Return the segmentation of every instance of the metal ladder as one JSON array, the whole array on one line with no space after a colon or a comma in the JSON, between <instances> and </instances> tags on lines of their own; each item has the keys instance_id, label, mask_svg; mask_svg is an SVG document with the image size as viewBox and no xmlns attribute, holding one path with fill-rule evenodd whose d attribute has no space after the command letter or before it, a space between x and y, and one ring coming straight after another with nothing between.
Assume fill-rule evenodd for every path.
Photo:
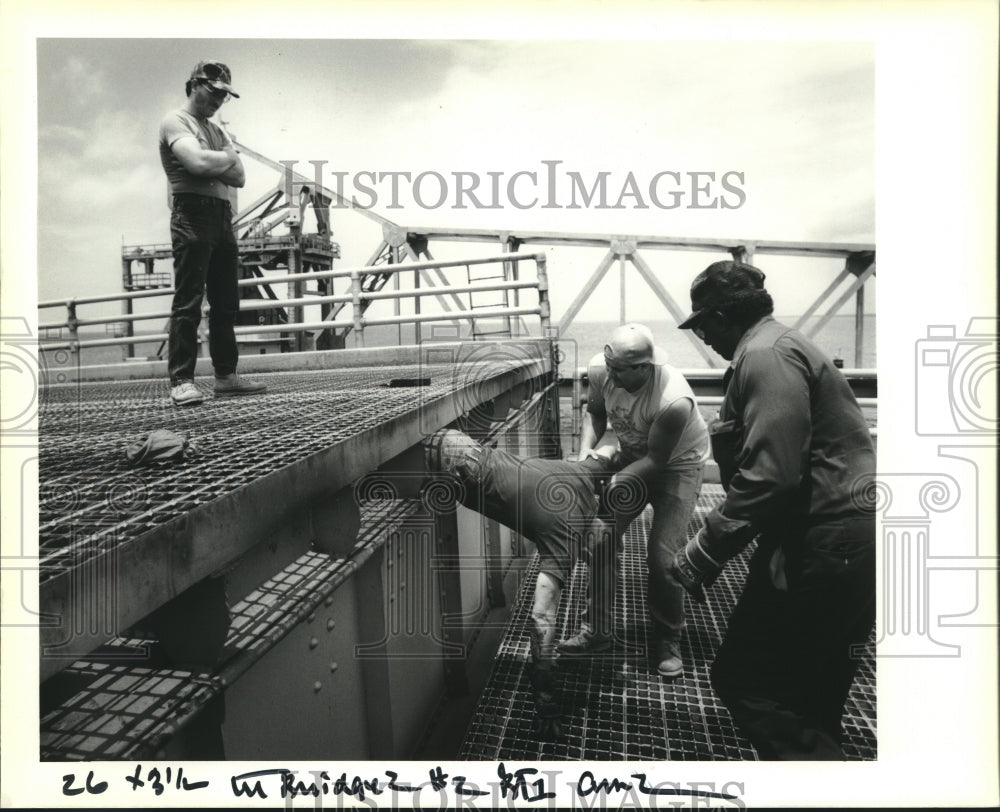
<instances>
[{"instance_id":1,"label":"metal ladder","mask_svg":"<svg viewBox=\"0 0 1000 812\"><path fill-rule=\"evenodd\" d=\"M471 321L471 337L474 341L489 338L512 338L510 315L485 319L473 317ZM509 290L494 290L469 291L469 311L505 309L509 308ZM470 285L484 282L495 281L505 282L509 281L508 269L509 263L505 262L500 266L499 274L495 266L484 265L480 266L466 266L467 280Z\"/></svg>"}]
</instances>

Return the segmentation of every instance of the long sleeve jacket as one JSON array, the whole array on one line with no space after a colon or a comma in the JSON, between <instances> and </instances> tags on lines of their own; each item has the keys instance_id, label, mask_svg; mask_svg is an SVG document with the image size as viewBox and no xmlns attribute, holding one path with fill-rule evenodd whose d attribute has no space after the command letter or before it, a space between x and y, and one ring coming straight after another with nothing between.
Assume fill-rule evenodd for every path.
<instances>
[{"instance_id":1,"label":"long sleeve jacket","mask_svg":"<svg viewBox=\"0 0 1000 812\"><path fill-rule=\"evenodd\" d=\"M875 450L866 421L843 373L808 338L767 316L751 327L740 340L726 376L726 389L718 420L710 426L712 444L726 490L726 499L705 519L714 552L725 559L739 552L755 535L858 514L863 508L860 492L875 472Z\"/></svg>"}]
</instances>

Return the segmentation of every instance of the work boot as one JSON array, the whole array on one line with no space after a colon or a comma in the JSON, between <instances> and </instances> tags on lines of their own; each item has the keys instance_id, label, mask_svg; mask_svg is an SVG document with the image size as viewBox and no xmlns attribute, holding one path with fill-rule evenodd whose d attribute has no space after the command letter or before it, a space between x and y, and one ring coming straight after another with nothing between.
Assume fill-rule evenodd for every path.
<instances>
[{"instance_id":1,"label":"work boot","mask_svg":"<svg viewBox=\"0 0 1000 812\"><path fill-rule=\"evenodd\" d=\"M264 393L267 389L266 385L254 382L244 378L235 372L228 375L215 377L214 394L216 398L252 395Z\"/></svg>"},{"instance_id":2,"label":"work boot","mask_svg":"<svg viewBox=\"0 0 1000 812\"><path fill-rule=\"evenodd\" d=\"M583 622L579 632L574 636L559 642L556 646L556 651L565 656L585 656L605 652L611 648L614 639L609 634L596 632L588 623Z\"/></svg>"},{"instance_id":3,"label":"work boot","mask_svg":"<svg viewBox=\"0 0 1000 812\"><path fill-rule=\"evenodd\" d=\"M652 646L652 662L661 677L672 679L682 675L684 668L680 653L679 643L671 641L661 641L655 642Z\"/></svg>"},{"instance_id":4,"label":"work boot","mask_svg":"<svg viewBox=\"0 0 1000 812\"><path fill-rule=\"evenodd\" d=\"M527 666L527 670L535 706L534 733L536 738L541 741L561 741L564 737L558 702L556 698L555 674L551 663L539 665L531 661Z\"/></svg>"},{"instance_id":5,"label":"work boot","mask_svg":"<svg viewBox=\"0 0 1000 812\"><path fill-rule=\"evenodd\" d=\"M184 406L200 404L203 400L204 396L191 380L181 380L171 387L170 397L173 404L179 406Z\"/></svg>"}]
</instances>

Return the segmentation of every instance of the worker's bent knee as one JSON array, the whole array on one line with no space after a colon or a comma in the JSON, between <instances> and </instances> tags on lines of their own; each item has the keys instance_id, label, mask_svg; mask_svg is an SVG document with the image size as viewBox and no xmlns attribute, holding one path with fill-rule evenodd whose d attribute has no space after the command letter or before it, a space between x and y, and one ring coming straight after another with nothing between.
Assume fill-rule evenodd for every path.
<instances>
[{"instance_id":1,"label":"worker's bent knee","mask_svg":"<svg viewBox=\"0 0 1000 812\"><path fill-rule=\"evenodd\" d=\"M532 617L537 621L543 620L553 622L557 609L562 587L562 583L560 579L548 572L540 571L537 576L532 611Z\"/></svg>"}]
</instances>

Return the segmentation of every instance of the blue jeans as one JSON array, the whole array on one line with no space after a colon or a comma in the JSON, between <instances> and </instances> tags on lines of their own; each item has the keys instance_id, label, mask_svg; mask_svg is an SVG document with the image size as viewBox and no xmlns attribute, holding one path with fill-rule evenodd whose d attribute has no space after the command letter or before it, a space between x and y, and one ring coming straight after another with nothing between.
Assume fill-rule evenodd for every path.
<instances>
[{"instance_id":1,"label":"blue jeans","mask_svg":"<svg viewBox=\"0 0 1000 812\"><path fill-rule=\"evenodd\" d=\"M210 304L209 325L209 350L216 376L224 376L236 371L238 352L234 328L239 308L238 275L238 249L232 226L232 211L228 201L194 194L174 195L174 206L171 216L171 236L174 259L175 291L171 311L168 344L168 368L171 384L193 379L198 350L197 330L201 320L201 304L206 293Z\"/></svg>"},{"instance_id":2,"label":"blue jeans","mask_svg":"<svg viewBox=\"0 0 1000 812\"><path fill-rule=\"evenodd\" d=\"M679 642L685 625L684 589L669 572L674 556L687 542L687 529L697 502L703 477L703 466L699 464L660 473L647 484L647 501L616 513L616 527L619 538L635 518L642 513L647 503L653 506L653 520L647 543L647 602L652 626L649 644ZM613 605L614 585L617 581L617 556L609 543L606 550L595 544L590 572L591 624L597 632L608 633L613 629L611 618Z\"/></svg>"}]
</instances>

